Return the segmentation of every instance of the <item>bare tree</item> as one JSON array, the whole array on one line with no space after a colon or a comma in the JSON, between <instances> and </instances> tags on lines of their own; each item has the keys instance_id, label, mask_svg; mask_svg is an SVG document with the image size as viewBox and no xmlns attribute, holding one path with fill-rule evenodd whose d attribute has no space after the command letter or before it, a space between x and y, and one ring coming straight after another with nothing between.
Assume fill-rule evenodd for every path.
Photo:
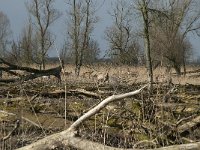
<instances>
[{"instance_id":1,"label":"bare tree","mask_svg":"<svg viewBox=\"0 0 200 150\"><path fill-rule=\"evenodd\" d=\"M97 61L100 53L100 50L98 42L94 40L90 40L89 43L87 50L84 52L84 57L83 59L85 64L91 64Z\"/></svg>"},{"instance_id":2,"label":"bare tree","mask_svg":"<svg viewBox=\"0 0 200 150\"><path fill-rule=\"evenodd\" d=\"M151 0L139 0L135 3L137 3L137 8L140 12L142 16L143 24L143 33L145 49L146 63L147 70L149 83L150 83L150 92L152 88L153 78L152 61L151 55L150 38L149 27L150 29L150 20L149 16L150 14L150 10L149 8Z\"/></svg>"},{"instance_id":3,"label":"bare tree","mask_svg":"<svg viewBox=\"0 0 200 150\"><path fill-rule=\"evenodd\" d=\"M38 36L39 48L38 52L39 58L39 63L41 68L45 69L45 58L47 55L48 50L49 50L53 43L52 35L51 34L49 30L49 28L54 21L60 16L60 14L57 10L53 8L54 0L34 0L29 4L27 6L28 10L32 17L35 21L33 23L35 24L36 28L36 32Z\"/></svg>"},{"instance_id":4,"label":"bare tree","mask_svg":"<svg viewBox=\"0 0 200 150\"><path fill-rule=\"evenodd\" d=\"M91 34L93 30L94 26L94 25L97 21L97 19L94 15L95 12L93 8L94 4L95 3L91 0L86 0L82 1L78 0L72 0L69 4L70 8L71 6L71 10L68 14L70 15L68 22L68 37L69 44L71 48L73 51L73 57L75 60L75 74L78 75L79 75L81 66L83 65L83 61L85 52L88 49L91 38Z\"/></svg>"},{"instance_id":5,"label":"bare tree","mask_svg":"<svg viewBox=\"0 0 200 150\"><path fill-rule=\"evenodd\" d=\"M115 4L114 2L114 7L111 12L109 12L113 19L113 22L112 26L107 28L105 32L105 37L109 43L109 52L112 58L115 62L123 63L124 64L137 63L137 57L139 49L139 45L136 41L134 37L133 30L133 21L132 17L133 13L131 10L131 6L125 1L121 0L117 0Z\"/></svg>"},{"instance_id":6,"label":"bare tree","mask_svg":"<svg viewBox=\"0 0 200 150\"><path fill-rule=\"evenodd\" d=\"M7 61L12 62L14 62L14 64L21 64L22 63L21 58L21 54L20 43L15 41L12 41L11 46L11 50L9 51L7 51L7 56L6 57Z\"/></svg>"},{"instance_id":7,"label":"bare tree","mask_svg":"<svg viewBox=\"0 0 200 150\"><path fill-rule=\"evenodd\" d=\"M64 60L65 63L68 62L72 63L70 50L69 49L68 42L65 41L59 53L60 58L63 60Z\"/></svg>"},{"instance_id":8,"label":"bare tree","mask_svg":"<svg viewBox=\"0 0 200 150\"><path fill-rule=\"evenodd\" d=\"M10 23L9 19L8 18L4 13L0 11L0 55L1 57L5 55L5 50L6 52L9 41L9 35L11 34Z\"/></svg>"},{"instance_id":9,"label":"bare tree","mask_svg":"<svg viewBox=\"0 0 200 150\"><path fill-rule=\"evenodd\" d=\"M20 43L21 55L23 62L24 63L28 65L31 65L29 64L33 63L33 50L34 52L33 45L33 40L34 36L35 36L33 32L33 28L30 22L22 31L22 35Z\"/></svg>"},{"instance_id":10,"label":"bare tree","mask_svg":"<svg viewBox=\"0 0 200 150\"><path fill-rule=\"evenodd\" d=\"M184 68L184 72L186 72L185 62L187 58L187 57L191 50L191 46L189 41L187 37L190 32L195 32L198 34L200 26L200 12L198 8L199 4L200 4L199 1L195 0L168 0L168 2L162 0L157 3L156 8L165 12L166 16L162 16L158 14L155 14L152 16L153 22L151 30L152 42L153 43L152 47L154 57L157 57L156 59L161 62L168 66L172 67L176 70L177 74L181 74L181 66L185 67ZM158 57L158 55L161 56L162 57Z\"/></svg>"}]
</instances>

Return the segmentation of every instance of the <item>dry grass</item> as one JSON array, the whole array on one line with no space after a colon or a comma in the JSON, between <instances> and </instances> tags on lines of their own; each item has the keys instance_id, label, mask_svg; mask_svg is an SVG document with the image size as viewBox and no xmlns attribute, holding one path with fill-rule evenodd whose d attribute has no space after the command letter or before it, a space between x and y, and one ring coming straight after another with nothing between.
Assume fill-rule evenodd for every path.
<instances>
[{"instance_id":1,"label":"dry grass","mask_svg":"<svg viewBox=\"0 0 200 150\"><path fill-rule=\"evenodd\" d=\"M146 68L143 66L129 66L125 65L121 66L109 65L102 63L103 64L86 65L81 67L80 77L75 77L74 70L75 66L71 64L69 64L65 65L64 69L65 75L63 75L63 79L68 78L72 79L71 80L75 79L80 81L83 79L86 81L90 82L92 78L94 81L98 74L106 74L106 72L108 72L110 77L111 76L117 77L120 79L125 79L127 82L142 83L147 81L147 75ZM174 71L173 68L170 72L166 72L166 68L159 67L153 71L154 75L154 81L163 82L164 82L169 79L167 78L172 78L172 82L175 84L182 84L182 85L186 84L190 84L199 85L200 83L200 73L186 74L186 76L176 76ZM191 71L195 70L200 69L200 66L187 66L187 71ZM48 64L46 65L46 69L48 69L56 67L60 65L59 63L55 64ZM30 67L38 69L39 69L39 66L35 65L31 65L27 67ZM4 73L2 78L8 78L8 74Z\"/></svg>"},{"instance_id":2,"label":"dry grass","mask_svg":"<svg viewBox=\"0 0 200 150\"><path fill-rule=\"evenodd\" d=\"M23 116L42 126L44 130L39 129L27 122L22 122L21 127L17 131L9 140L4 143L0 143L0 149L8 149L10 144L10 149L20 147L45 136L65 129L80 116L108 96L113 94L129 92L134 90L141 86L144 82L147 82L147 75L145 67L124 66L114 66L102 64L98 64L91 66L82 66L80 76L76 77L74 73L74 65L66 65L64 69L68 74L62 74L62 84L58 85L52 79L48 80L37 80L31 81L21 84L8 84L1 86L0 94L1 98L0 105L0 109L17 114L16 118L12 119L0 115L0 123L1 127L0 138L6 136L13 127L14 121L17 118ZM108 145L119 147L130 148L138 142L144 140L157 140L157 147L181 143L180 136L176 137L176 141L170 141L165 137L166 129L171 130L169 124L174 124L186 117L199 114L199 95L194 93L190 93L191 90L199 91L199 86L185 86L186 83L196 85L200 85L200 77L197 73L179 77L174 74L174 70L168 74L164 68L157 68L154 72L154 79L160 83L155 85L154 93L150 99L153 106L148 104L147 91L135 97L129 98L119 103L112 103L102 111L82 125L80 129L80 133L82 137ZM42 93L63 90L66 85L67 92L81 88L98 94L102 94L101 98L97 99L80 95L73 94L67 96L67 108L65 108L64 101L64 97L59 95L55 98L42 95ZM175 93L173 93L169 99L168 103L163 103L163 98L172 87L166 87L165 83L171 76L173 84L182 84ZM105 74L108 72L113 81L118 80L114 85L110 83L104 83L102 86L97 84L97 74ZM149 108L151 106L154 114L154 123L145 118L147 113L145 109ZM198 140L200 130L197 127L196 131L189 135L193 141ZM67 126L65 126L64 113L67 109ZM30 101L31 97L38 93L40 94L36 99ZM6 107L4 101L14 101ZM187 67L187 71L199 69L197 68ZM58 66L57 64L54 65L48 65L46 69ZM22 100L16 100L19 96ZM12 95L9 98L8 94ZM146 148L152 147L147 146Z\"/></svg>"},{"instance_id":3,"label":"dry grass","mask_svg":"<svg viewBox=\"0 0 200 150\"><path fill-rule=\"evenodd\" d=\"M106 74L107 70L108 72L110 77L116 77L122 80L126 80L126 82L142 83L147 82L147 75L146 68L143 66L136 67L132 66L116 66L104 65L84 66L81 69L80 75L79 79L75 78L74 69L75 67L72 65L66 65L65 67L65 71L68 72L73 72L68 77L79 80L83 79L88 82L92 80L91 79L95 80L95 78L91 78L94 76L100 74ZM182 84L180 85L189 84L200 85L200 73L186 74L186 76L177 76L175 75L175 71L173 70L170 72L166 72L165 68L158 67L158 68L154 70L154 81L162 82L166 82L169 78L172 78L172 82L175 84ZM190 71L200 69L200 67L192 67L188 66L186 71Z\"/></svg>"}]
</instances>

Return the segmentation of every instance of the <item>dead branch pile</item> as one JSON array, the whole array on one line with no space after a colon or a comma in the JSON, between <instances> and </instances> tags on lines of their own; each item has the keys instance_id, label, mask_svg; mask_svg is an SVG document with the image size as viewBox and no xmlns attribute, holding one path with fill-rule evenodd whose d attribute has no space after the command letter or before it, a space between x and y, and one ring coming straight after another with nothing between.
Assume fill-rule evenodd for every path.
<instances>
[{"instance_id":1,"label":"dead branch pile","mask_svg":"<svg viewBox=\"0 0 200 150\"><path fill-rule=\"evenodd\" d=\"M29 82L24 82L23 89L25 93L23 101L15 99L13 95L19 93L19 87L5 87L1 88L0 92L0 96L4 101L0 101L6 107L13 107L9 103L20 104L26 107L25 103L31 103L31 108L24 109L40 115L49 113L48 120L50 115L62 118L61 122L64 122L64 109L67 115L66 117L69 122L65 128L60 128L60 133L51 132L51 136L43 135L39 141L37 138L30 140L27 146L19 148L23 150L28 149L40 150L43 149L64 149L67 147L72 147L76 149L90 150L97 149L114 150L131 149L135 150L139 149L154 148L158 150L174 150L179 149L192 150L200 149L199 135L191 135L198 131L196 134L200 133L199 130L200 123L199 94L200 88L197 86L186 85L182 87L178 85L159 83L155 84L152 95L145 89L146 85L138 90L134 90L142 84L132 84L132 87L126 86L121 87L118 82L117 87L111 88L110 83L102 83L102 85L87 87L89 85L71 85L66 83L65 88L59 87L51 87L51 85L40 85L31 81ZM21 81L26 81L36 77L49 75L60 76L60 68L41 71L36 69L17 66L1 60L6 67L0 67L0 69L18 77L17 79L4 79L6 84L10 80ZM49 129L45 127L35 120L29 118L22 115L20 119L29 124L37 128L45 131ZM10 132L6 132L2 137L3 141L15 136L19 129L19 124L15 124ZM24 75L18 74L15 70L21 70L30 74ZM16 112L12 112L0 111L2 113L14 116ZM192 101L185 100L186 96L190 97L193 93L193 97L188 99ZM126 93L122 94L108 96L116 92L116 93ZM64 98L67 102L64 106ZM67 106L72 104L73 107ZM102 119L106 118L103 123ZM33 87L33 84L38 85ZM134 92L127 92L131 90ZM9 84L4 85L11 86ZM112 91L114 88L115 92ZM103 138L99 136L104 136Z\"/></svg>"},{"instance_id":2,"label":"dead branch pile","mask_svg":"<svg viewBox=\"0 0 200 150\"><path fill-rule=\"evenodd\" d=\"M77 120L66 130L46 137L36 142L24 147L18 149L21 150L28 150L35 149L33 150L50 149L55 149L61 147L59 146L67 147L65 146L70 146L79 149L88 150L92 150L94 149L99 150L103 149L110 150L123 150L120 148L116 148L108 146L80 138L76 137L76 134L80 125L85 121L86 121L91 117L93 116L112 102L116 101L135 95L139 94L145 87L146 89L146 85L144 86L138 90L131 92L123 94L110 96L104 100L96 106L83 115ZM157 148L157 150L174 150L178 149L193 150L200 149L200 142L195 142L197 143L192 143L179 145L175 145L161 148ZM182 133L189 130L200 124L199 116L196 117L190 121L189 121L183 125L179 126L177 126L181 124L181 120L174 129L175 128L177 128L177 132L181 134ZM155 143L152 141L140 141L140 143L136 143L135 145L137 145L145 143ZM165 126L169 128L171 128L170 126L164 123L163 122L163 126ZM174 134L170 132L169 131L168 136L172 136ZM137 148L132 148L132 150L137 150Z\"/></svg>"}]
</instances>

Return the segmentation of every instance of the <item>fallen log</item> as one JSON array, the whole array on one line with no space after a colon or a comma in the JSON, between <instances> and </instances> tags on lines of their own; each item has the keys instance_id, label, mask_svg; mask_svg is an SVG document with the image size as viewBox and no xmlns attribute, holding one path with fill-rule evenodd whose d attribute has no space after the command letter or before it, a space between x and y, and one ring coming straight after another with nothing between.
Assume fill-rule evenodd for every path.
<instances>
[{"instance_id":1,"label":"fallen log","mask_svg":"<svg viewBox=\"0 0 200 150\"><path fill-rule=\"evenodd\" d=\"M96 98L100 98L100 95L97 94L93 92L87 91L84 89L78 89L74 90L70 90L70 92L84 95L90 97Z\"/></svg>"},{"instance_id":2,"label":"fallen log","mask_svg":"<svg viewBox=\"0 0 200 150\"><path fill-rule=\"evenodd\" d=\"M147 85L138 90L131 92L123 94L117 95L113 95L107 98L86 113L82 116L76 121L66 130L46 137L36 142L26 146L18 149L19 150L36 150L51 149L55 149L61 147L66 148L64 147L70 146L78 149L87 150L103 150L101 149L110 150L139 150L134 148L130 149L118 148L108 146L95 142L94 142L76 137L75 137L77 129L83 122L89 119L89 118L97 113L104 108L110 103L121 99L135 95L140 93L143 89L147 87ZM179 145L175 145L166 147L158 148L154 148L157 150L175 150L179 149L190 150L195 150L200 149L200 142L195 142L197 143L192 143Z\"/></svg>"},{"instance_id":3,"label":"fallen log","mask_svg":"<svg viewBox=\"0 0 200 150\"><path fill-rule=\"evenodd\" d=\"M184 134L186 132L191 130L199 125L200 125L200 116L198 116L189 121L185 123L177 128L179 133Z\"/></svg>"},{"instance_id":4,"label":"fallen log","mask_svg":"<svg viewBox=\"0 0 200 150\"><path fill-rule=\"evenodd\" d=\"M112 147L101 144L87 140L85 140L80 138L74 137L69 138L66 142L64 140L65 145L68 145L78 149L87 150L95 150L93 149L98 150L140 150L142 149L130 148L132 149L118 148ZM197 143L184 144L180 145L175 145L166 147L151 149L147 149L150 150L199 150L200 148L200 142L195 142Z\"/></svg>"},{"instance_id":5,"label":"fallen log","mask_svg":"<svg viewBox=\"0 0 200 150\"><path fill-rule=\"evenodd\" d=\"M42 92L41 91L40 96L54 98L59 98L67 96L75 96L84 95L84 96L98 99L102 96L100 95L99 95L93 92L87 91L84 89L79 89L66 91L61 89L62 90L57 90L49 92ZM37 94L39 92L35 91L30 91L32 92L26 91L29 93L33 94Z\"/></svg>"},{"instance_id":6,"label":"fallen log","mask_svg":"<svg viewBox=\"0 0 200 150\"><path fill-rule=\"evenodd\" d=\"M74 137L76 132L76 129L85 121L89 119L89 118L97 113L104 108L110 103L128 97L133 96L137 94L141 93L142 90L148 86L146 85L144 86L138 90L131 92L123 94L117 95L113 95L107 98L86 113L77 120L66 130L59 133L54 134L46 137L36 142L24 147L23 147L18 150L32 150L51 149L55 149L57 146L62 145L69 146L71 142L72 146L71 144L72 147L74 142L73 140L71 141L70 139L76 138ZM69 143L67 142L72 141ZM80 142L82 140L81 138ZM76 141L75 144L77 144ZM92 147L93 149L95 148L93 147Z\"/></svg>"},{"instance_id":7,"label":"fallen log","mask_svg":"<svg viewBox=\"0 0 200 150\"><path fill-rule=\"evenodd\" d=\"M61 71L63 67L63 64L60 65L60 66L53 68L45 70L40 70L28 67L23 67L9 63L10 62L7 62L1 58L0 59L0 63L3 64L7 65L9 67L0 67L0 71L4 71L16 76L18 76L18 78L8 79L0 79L0 82L8 83L22 81L26 81L34 79L39 77L46 76L51 76L51 75L56 77L57 78L58 78L59 83L61 80ZM13 71L15 70L19 70L29 72L29 74L27 75L21 75Z\"/></svg>"},{"instance_id":8,"label":"fallen log","mask_svg":"<svg viewBox=\"0 0 200 150\"><path fill-rule=\"evenodd\" d=\"M61 145L65 146L67 145L72 147L75 148L83 150L122 150L142 150L133 148L130 149L118 148L108 146L87 140L75 137L73 133L69 131L64 131L59 134L54 134L54 136L49 136L48 143L44 140L40 140L41 144L36 146L32 145L32 147L25 147L27 146L17 149L20 150L38 150L51 149L55 149L59 146ZM183 150L181 149L188 150L196 150L200 149L200 142L196 142L196 143L185 144L179 145L175 145L166 147L151 149L147 149L150 150ZM52 143L51 147L47 147L47 146L49 142ZM61 141L62 140L64 141Z\"/></svg>"}]
</instances>

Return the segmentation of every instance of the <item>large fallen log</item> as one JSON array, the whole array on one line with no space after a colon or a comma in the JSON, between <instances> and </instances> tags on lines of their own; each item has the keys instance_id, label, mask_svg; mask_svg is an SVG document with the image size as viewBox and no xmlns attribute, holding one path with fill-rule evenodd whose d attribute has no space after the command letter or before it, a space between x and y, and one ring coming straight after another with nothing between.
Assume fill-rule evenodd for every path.
<instances>
[{"instance_id":1,"label":"large fallen log","mask_svg":"<svg viewBox=\"0 0 200 150\"><path fill-rule=\"evenodd\" d=\"M0 79L0 82L8 83L12 82L25 81L31 80L39 77L46 76L51 76L51 75L56 77L60 82L61 80L61 71L63 67L63 64L60 65L60 66L53 68L45 70L40 70L28 67L24 67L12 64L8 62L7 62L1 58L0 59L0 63L9 66L7 67L0 67L0 71L4 71L16 76L20 77L18 78L6 79ZM19 70L29 72L29 74L27 75L21 75L13 71L15 70Z\"/></svg>"},{"instance_id":2,"label":"large fallen log","mask_svg":"<svg viewBox=\"0 0 200 150\"><path fill-rule=\"evenodd\" d=\"M24 147L17 150L40 150L51 149L55 149L59 146L70 146L77 149L86 150L140 150L142 149L130 148L131 149L117 148L108 146L95 142L94 142L76 137L69 131L64 131L59 134L57 134L48 139L51 143L55 143L50 147L46 147L48 143L45 141L40 141L41 143L41 145L37 147ZM200 148L200 142L195 142L197 143L184 144L180 145L175 145L166 147L151 149L147 149L150 150L199 150ZM66 138L64 139L62 140L64 141L59 141L59 140L64 137ZM62 136L59 135L63 134L62 135Z\"/></svg>"}]
</instances>

